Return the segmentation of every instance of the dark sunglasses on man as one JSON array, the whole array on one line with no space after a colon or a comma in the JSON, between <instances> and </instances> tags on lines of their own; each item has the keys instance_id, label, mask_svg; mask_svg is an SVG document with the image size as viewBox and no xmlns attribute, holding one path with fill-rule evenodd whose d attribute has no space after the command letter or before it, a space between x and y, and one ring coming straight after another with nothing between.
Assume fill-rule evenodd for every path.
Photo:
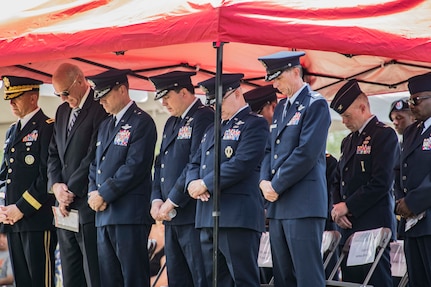
<instances>
[{"instance_id":1,"label":"dark sunglasses on man","mask_svg":"<svg viewBox=\"0 0 431 287\"><path fill-rule=\"evenodd\" d=\"M415 106L419 105L422 101L423 100L431 98L431 95L426 95L428 96L420 96L407 99L408 104L411 105Z\"/></svg>"}]
</instances>

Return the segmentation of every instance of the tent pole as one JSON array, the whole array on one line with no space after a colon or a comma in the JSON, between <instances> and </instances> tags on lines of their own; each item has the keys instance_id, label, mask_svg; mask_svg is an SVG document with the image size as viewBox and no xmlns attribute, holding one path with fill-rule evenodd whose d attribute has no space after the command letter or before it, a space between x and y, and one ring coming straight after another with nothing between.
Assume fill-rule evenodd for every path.
<instances>
[{"instance_id":1,"label":"tent pole","mask_svg":"<svg viewBox=\"0 0 431 287\"><path fill-rule=\"evenodd\" d=\"M213 270L212 287L218 287L218 256L219 234L219 228L220 206L219 208L221 188L220 187L220 176L221 150L221 117L222 89L221 75L223 71L222 65L223 59L223 48L224 42L214 42L213 47L217 49L216 68L216 81L215 92L216 98L214 122L214 146L215 150L214 157L215 155L214 164L214 183L213 206Z\"/></svg>"}]
</instances>

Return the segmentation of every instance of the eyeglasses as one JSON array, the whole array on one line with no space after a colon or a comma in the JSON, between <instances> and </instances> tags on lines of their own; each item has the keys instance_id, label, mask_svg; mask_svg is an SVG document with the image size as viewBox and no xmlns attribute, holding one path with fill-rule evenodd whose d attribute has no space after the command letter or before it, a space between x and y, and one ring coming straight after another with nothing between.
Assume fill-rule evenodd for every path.
<instances>
[{"instance_id":1,"label":"eyeglasses","mask_svg":"<svg viewBox=\"0 0 431 287\"><path fill-rule=\"evenodd\" d=\"M415 106L419 105L422 101L423 100L431 98L431 95L427 95L429 96L420 96L412 98L407 99L408 104L411 105Z\"/></svg>"},{"instance_id":2,"label":"eyeglasses","mask_svg":"<svg viewBox=\"0 0 431 287\"><path fill-rule=\"evenodd\" d=\"M76 82L78 78L78 75L73 82L69 87L69 88L63 91L58 93L59 92L54 91L54 94L59 97L61 96L68 97L70 94L70 90Z\"/></svg>"}]
</instances>

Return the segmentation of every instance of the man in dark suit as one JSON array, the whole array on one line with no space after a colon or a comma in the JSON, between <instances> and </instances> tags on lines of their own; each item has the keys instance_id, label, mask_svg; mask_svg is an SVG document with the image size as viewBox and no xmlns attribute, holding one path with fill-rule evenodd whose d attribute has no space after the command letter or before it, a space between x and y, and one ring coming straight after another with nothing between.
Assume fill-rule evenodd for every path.
<instances>
[{"instance_id":1,"label":"man in dark suit","mask_svg":"<svg viewBox=\"0 0 431 287\"><path fill-rule=\"evenodd\" d=\"M243 74L223 74L221 77L223 97L221 111L221 117L223 121L221 144L220 186L221 190L220 199L219 240L218 250L213 251L213 216L214 170L215 149L214 140L215 132L213 124L209 127L202 138L202 142L187 172L186 183L190 196L197 199L196 218L196 228L200 229L200 241L205 264L205 269L208 282L212 282L213 261L212 254L217 251L219 255L218 281L221 286L259 286L259 271L257 261L260 236L264 229L264 216L263 199L258 188L259 166L264 154L264 149L268 134L268 125L264 118L252 112L244 99L240 84ZM215 77L199 83L206 93L207 99L210 104L215 98Z\"/></svg>"},{"instance_id":2,"label":"man in dark suit","mask_svg":"<svg viewBox=\"0 0 431 287\"><path fill-rule=\"evenodd\" d=\"M127 73L131 70L110 70L88 78L95 93L95 97L111 116L102 122L99 128L96 146L96 156L90 167L88 204L96 213L97 239L100 265L101 283L102 287L123 287L149 286L150 281L149 270L150 272L147 244L150 229L153 222L150 215L151 173L154 156L154 150L157 136L155 123L151 117L137 106L129 97L129 87Z\"/></svg>"},{"instance_id":3,"label":"man in dark suit","mask_svg":"<svg viewBox=\"0 0 431 287\"><path fill-rule=\"evenodd\" d=\"M96 229L94 223L94 212L87 205L88 181L88 174L89 166L95 155L97 129L100 123L107 115L103 109L93 98L93 92L90 88L81 70L77 66L67 63L60 65L53 75L52 80L56 95L64 101L57 109L53 135L49 148L48 171L48 186L56 196L60 211L63 216L68 216L70 210L77 210L79 218L79 231L75 232L61 228L57 228L63 277L63 283L65 287L87 286L100 287L96 239Z\"/></svg>"},{"instance_id":4,"label":"man in dark suit","mask_svg":"<svg viewBox=\"0 0 431 287\"><path fill-rule=\"evenodd\" d=\"M342 237L342 243L355 232L385 227L392 229L392 238L395 239L395 225L393 192L394 172L394 167L399 157L398 139L394 130L385 124L378 121L377 117L371 114L367 96L362 92L356 80L350 80L338 91L331 103L331 107L341 115L343 123L352 132L342 140L341 149L341 154L332 193L334 205L331 214L332 218L341 229ZM375 286L392 286L392 282L390 266L390 247L388 246L383 254L369 283ZM346 259L342 264L342 276L344 281L360 283L364 281L371 264L356 266L346 266Z\"/></svg>"},{"instance_id":5,"label":"man in dark suit","mask_svg":"<svg viewBox=\"0 0 431 287\"><path fill-rule=\"evenodd\" d=\"M413 287L420 286L431 286L431 198L430 194L431 186L431 72L413 77L408 80L408 87L411 95L408 101L411 110L417 121L408 127L403 134L404 138L401 155L399 179L400 188L396 188L396 213L402 216L400 224L400 232L402 237L404 237L404 247L407 265L407 269L409 280L409 286Z\"/></svg>"},{"instance_id":6,"label":"man in dark suit","mask_svg":"<svg viewBox=\"0 0 431 287\"><path fill-rule=\"evenodd\" d=\"M173 287L192 286L207 286L199 237L199 232L194 226L195 221L196 201L184 192L185 180L185 168L198 148L205 130L214 119L214 113L212 109L204 106L194 94L194 88L191 79L195 72L174 71L149 78L157 90L155 100L162 99L162 103L171 115L165 126L160 151L156 161L151 200L152 204L151 213L155 220L164 220L165 228L165 247L169 286Z\"/></svg>"},{"instance_id":7,"label":"man in dark suit","mask_svg":"<svg viewBox=\"0 0 431 287\"><path fill-rule=\"evenodd\" d=\"M330 120L328 105L325 99L319 94L313 91L302 79L302 68L300 64L300 58L305 52L279 52L259 59L266 68L267 73L266 80L273 82L273 86L288 98L280 101L275 110L265 157L262 163L260 187L265 198L269 201L267 216L269 220L270 237L273 263L274 280L275 286L325 286L325 278L322 259L320 250L327 211L327 198L325 174L325 153L326 141Z\"/></svg>"},{"instance_id":8,"label":"man in dark suit","mask_svg":"<svg viewBox=\"0 0 431 287\"><path fill-rule=\"evenodd\" d=\"M5 182L6 191L5 206L0 208L0 219L5 225L5 230L8 236L9 249L17 287L38 286L43 287L54 286L54 252L57 241L57 237L52 222L53 218L52 209L55 200L53 195L48 194L46 172L47 168L48 148L53 128L53 120L48 118L38 106L39 88L42 82L33 79L13 76L3 76L2 78L5 89L5 100L9 100L12 111L19 119L17 123L12 124L6 134L6 140L4 150L4 157L0 174L0 180Z\"/></svg>"}]
</instances>

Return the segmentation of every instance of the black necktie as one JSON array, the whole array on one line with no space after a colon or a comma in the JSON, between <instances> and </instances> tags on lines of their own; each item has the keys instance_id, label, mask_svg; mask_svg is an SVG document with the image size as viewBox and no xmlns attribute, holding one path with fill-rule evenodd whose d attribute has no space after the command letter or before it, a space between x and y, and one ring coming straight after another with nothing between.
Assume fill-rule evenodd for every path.
<instances>
[{"instance_id":1,"label":"black necktie","mask_svg":"<svg viewBox=\"0 0 431 287\"><path fill-rule=\"evenodd\" d=\"M353 132L351 139L351 149L354 148L356 148L358 139L359 137L359 131L354 131L356 132Z\"/></svg>"},{"instance_id":2,"label":"black necktie","mask_svg":"<svg viewBox=\"0 0 431 287\"><path fill-rule=\"evenodd\" d=\"M114 115L111 120L110 127L110 132L112 133L114 131L116 124L116 118Z\"/></svg>"},{"instance_id":3,"label":"black necktie","mask_svg":"<svg viewBox=\"0 0 431 287\"><path fill-rule=\"evenodd\" d=\"M283 122L286 116L287 112L289 109L291 105L290 101L291 100L287 99L285 105L282 116L282 120Z\"/></svg>"},{"instance_id":4,"label":"black necktie","mask_svg":"<svg viewBox=\"0 0 431 287\"><path fill-rule=\"evenodd\" d=\"M21 122L19 119L18 121L15 125L15 128L11 134L10 138L11 138L10 142L13 142L17 136L21 129Z\"/></svg>"}]
</instances>

